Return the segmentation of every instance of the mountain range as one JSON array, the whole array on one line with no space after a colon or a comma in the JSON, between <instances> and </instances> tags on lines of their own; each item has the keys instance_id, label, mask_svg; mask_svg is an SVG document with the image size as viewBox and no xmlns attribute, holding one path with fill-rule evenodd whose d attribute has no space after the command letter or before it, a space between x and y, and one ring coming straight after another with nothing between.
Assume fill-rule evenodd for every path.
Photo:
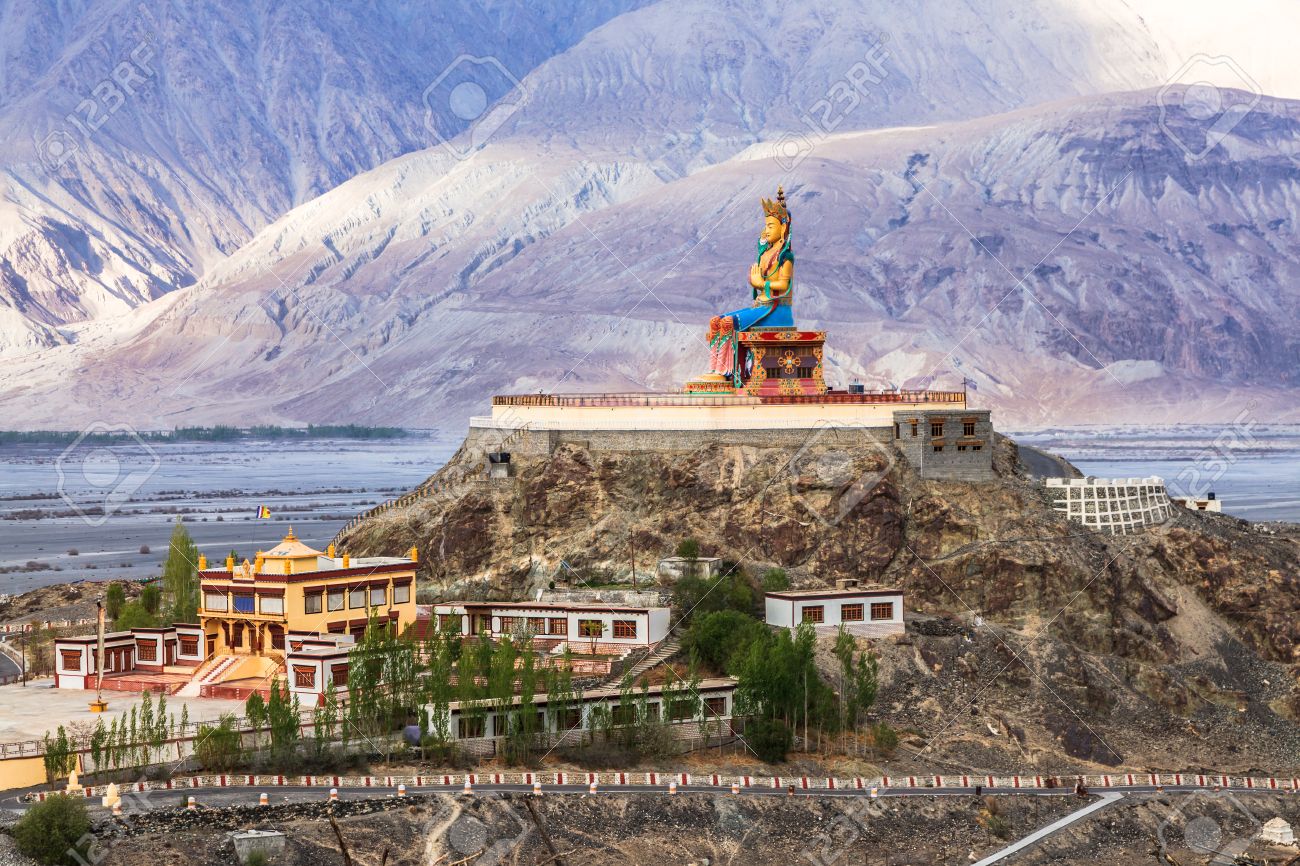
<instances>
[{"instance_id":1,"label":"mountain range","mask_svg":"<svg viewBox=\"0 0 1300 866\"><path fill-rule=\"evenodd\" d=\"M65 427L96 421L154 428L186 423L359 421L457 429L496 392L671 389L702 366L702 326L712 314L743 305L762 197L785 185L794 217L798 321L831 331L830 378L836 385L969 387L1013 424L1296 417L1297 214L1300 77L1286 60L1294 6L1265 1L1230 10L1107 0L1084 9L1061 1L885 4L601 2L566 11L517 2L351 5L92 2L8 7L0 58L0 405L8 427Z\"/></svg>"}]
</instances>

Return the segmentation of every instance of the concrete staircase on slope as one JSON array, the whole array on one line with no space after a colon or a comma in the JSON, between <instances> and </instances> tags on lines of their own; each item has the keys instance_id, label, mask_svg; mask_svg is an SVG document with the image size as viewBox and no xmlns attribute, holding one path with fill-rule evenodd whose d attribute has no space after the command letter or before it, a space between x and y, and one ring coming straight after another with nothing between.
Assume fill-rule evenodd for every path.
<instances>
[{"instance_id":1,"label":"concrete staircase on slope","mask_svg":"<svg viewBox=\"0 0 1300 866\"><path fill-rule=\"evenodd\" d=\"M671 634L662 641L646 656L626 671L615 676L611 676L606 685L617 686L626 678L633 680L670 658L681 650L681 643L677 636Z\"/></svg>"}]
</instances>

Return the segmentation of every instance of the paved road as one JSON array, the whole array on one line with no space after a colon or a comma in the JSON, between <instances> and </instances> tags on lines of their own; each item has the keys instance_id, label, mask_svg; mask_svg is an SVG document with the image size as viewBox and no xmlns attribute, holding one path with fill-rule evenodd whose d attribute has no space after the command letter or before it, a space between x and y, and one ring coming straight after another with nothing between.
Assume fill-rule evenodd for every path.
<instances>
[{"instance_id":1,"label":"paved road","mask_svg":"<svg viewBox=\"0 0 1300 866\"><path fill-rule=\"evenodd\" d=\"M272 803L318 801L328 798L330 786L250 786L160 790L140 794L124 792L124 807L129 811L156 808L174 808L189 796L194 796L200 806L256 805L260 793L267 793ZM741 788L741 796L858 799L871 797L871 790L813 788L775 789L768 787ZM946 796L951 797L974 796L976 788L891 787L878 789L878 797L886 798ZM1075 796L1072 788L982 788L979 793L1011 796L1054 797ZM600 784L597 795L636 795L669 796L667 786ZM339 788L340 799L357 800L380 798L396 795L396 787ZM517 784L482 784L474 785L474 794L532 793L532 786ZM543 795L582 795L590 793L585 784L542 785ZM1156 786L1089 788L1089 795L1155 793ZM678 785L677 794L729 795L729 786ZM25 809L29 805L21 799L32 789L6 792L0 798L0 808ZM408 786L407 794L461 794L461 786ZM1163 793L1204 793L1212 789L1194 786L1163 786ZM1288 794L1281 790L1232 788L1233 794Z\"/></svg>"},{"instance_id":2,"label":"paved road","mask_svg":"<svg viewBox=\"0 0 1300 866\"><path fill-rule=\"evenodd\" d=\"M0 682L6 681L11 677L19 677L22 673L20 665L6 654L0 651Z\"/></svg>"}]
</instances>

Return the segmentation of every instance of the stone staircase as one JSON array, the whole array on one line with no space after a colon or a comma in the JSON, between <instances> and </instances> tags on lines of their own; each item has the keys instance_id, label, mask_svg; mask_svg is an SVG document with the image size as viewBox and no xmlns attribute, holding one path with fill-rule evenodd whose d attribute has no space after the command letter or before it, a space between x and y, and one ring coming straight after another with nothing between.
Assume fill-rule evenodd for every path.
<instances>
[{"instance_id":1,"label":"stone staircase","mask_svg":"<svg viewBox=\"0 0 1300 866\"><path fill-rule=\"evenodd\" d=\"M206 661L197 669L189 683L176 692L177 696L186 697L200 697L202 687L217 681L233 666L241 660L238 656L230 655L218 655Z\"/></svg>"},{"instance_id":2,"label":"stone staircase","mask_svg":"<svg viewBox=\"0 0 1300 866\"><path fill-rule=\"evenodd\" d=\"M627 678L634 680L647 671L652 669L677 653L682 649L679 637L671 633L662 641L646 656L626 671L610 678L606 686L618 686Z\"/></svg>"}]
</instances>

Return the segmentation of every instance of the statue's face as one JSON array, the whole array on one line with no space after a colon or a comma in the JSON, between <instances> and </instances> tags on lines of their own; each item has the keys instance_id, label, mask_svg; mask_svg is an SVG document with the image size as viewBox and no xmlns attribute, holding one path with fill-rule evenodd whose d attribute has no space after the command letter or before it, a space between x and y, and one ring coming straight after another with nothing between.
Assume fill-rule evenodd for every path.
<instances>
[{"instance_id":1,"label":"statue's face","mask_svg":"<svg viewBox=\"0 0 1300 866\"><path fill-rule=\"evenodd\" d=\"M774 245L783 241L785 236L785 226L776 216L766 216L765 218L763 231L760 237L762 241L770 245Z\"/></svg>"}]
</instances>

